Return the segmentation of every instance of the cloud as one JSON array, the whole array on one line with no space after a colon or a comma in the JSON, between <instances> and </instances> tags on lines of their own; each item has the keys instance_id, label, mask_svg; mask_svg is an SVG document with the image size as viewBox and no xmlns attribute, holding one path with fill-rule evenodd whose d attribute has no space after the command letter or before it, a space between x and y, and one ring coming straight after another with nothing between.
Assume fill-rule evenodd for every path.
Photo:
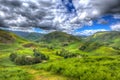
<instances>
[{"instance_id":1,"label":"cloud","mask_svg":"<svg viewBox=\"0 0 120 80\"><path fill-rule=\"evenodd\" d=\"M92 35L97 32L106 31L108 30L102 29L91 30L93 29L90 30L84 30L79 32L75 32L74 35L81 35L88 36Z\"/></svg>"},{"instance_id":2,"label":"cloud","mask_svg":"<svg viewBox=\"0 0 120 80\"><path fill-rule=\"evenodd\" d=\"M28 32L35 32L33 28L26 28L16 27L6 28L0 27L0 29L6 30L15 31Z\"/></svg>"},{"instance_id":3,"label":"cloud","mask_svg":"<svg viewBox=\"0 0 120 80\"><path fill-rule=\"evenodd\" d=\"M110 26L113 31L120 31L120 22L117 23Z\"/></svg>"},{"instance_id":4,"label":"cloud","mask_svg":"<svg viewBox=\"0 0 120 80\"><path fill-rule=\"evenodd\" d=\"M0 27L7 28L11 28L15 26L16 27L28 29L31 27L42 28L40 29L49 30L57 30L69 32L82 27L85 25L91 26L93 25L93 21L92 20L99 17L103 15L110 14L120 14L120 0L0 0Z\"/></svg>"},{"instance_id":5,"label":"cloud","mask_svg":"<svg viewBox=\"0 0 120 80\"><path fill-rule=\"evenodd\" d=\"M28 28L27 26L26 28L16 27L6 28L0 27L0 29L5 30L14 31L27 32L32 33L33 32L45 34L49 33L51 31L43 30L37 30L36 32L36 28L30 27Z\"/></svg>"},{"instance_id":6,"label":"cloud","mask_svg":"<svg viewBox=\"0 0 120 80\"><path fill-rule=\"evenodd\" d=\"M98 22L96 23L101 24L108 24L110 22L108 20L102 19L98 19Z\"/></svg>"},{"instance_id":7,"label":"cloud","mask_svg":"<svg viewBox=\"0 0 120 80\"><path fill-rule=\"evenodd\" d=\"M113 15L113 18L116 19L120 19L120 14L117 14Z\"/></svg>"}]
</instances>

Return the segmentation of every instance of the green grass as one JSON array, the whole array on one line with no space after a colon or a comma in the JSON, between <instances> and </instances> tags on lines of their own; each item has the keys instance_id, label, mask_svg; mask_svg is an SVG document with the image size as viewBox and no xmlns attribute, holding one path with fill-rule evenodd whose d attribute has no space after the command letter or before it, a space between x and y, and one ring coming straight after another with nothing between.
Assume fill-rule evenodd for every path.
<instances>
[{"instance_id":1,"label":"green grass","mask_svg":"<svg viewBox=\"0 0 120 80\"><path fill-rule=\"evenodd\" d=\"M106 33L100 33L96 35L93 36L93 38L96 38L97 41L94 41L95 39L91 42L89 43L83 42L85 41L80 41L76 40L76 38L70 36L70 35L63 33L61 33L65 36L61 37L63 36L60 34L60 39L67 36L67 38L65 38L65 41L70 41L67 39L71 38L75 39L75 43L71 41L67 46L62 46L63 43L59 42L59 39L56 42L55 38L52 41L52 43L42 43L44 42L36 43L27 41L11 33L8 35L12 35L14 39L16 39L15 43L7 44L0 43L0 80L120 80L120 56L119 43L120 39L115 37L112 42L109 39L108 45L104 45L98 46L97 42L99 43L102 41L97 40L99 37L97 36L100 36L100 39L102 39L102 34L104 38L105 37L106 42L107 40L110 36L106 37ZM32 65L28 65L20 66L10 61L9 56L10 54L14 52L18 54L19 55L24 55L33 56L33 50L34 48L38 50L41 53L49 56L50 58L51 59L42 63ZM70 52L70 53L79 54L77 57L64 59L65 58L57 55L56 54L57 51L62 51L60 50L64 49ZM79 48L82 44L83 45L87 47L85 51L80 50ZM22 46L24 45L29 45L26 47ZM56 37L59 38L59 36L57 35ZM54 37L54 34L51 35ZM85 45L89 44L88 45L88 46ZM58 42L60 43L55 43Z\"/></svg>"},{"instance_id":2,"label":"green grass","mask_svg":"<svg viewBox=\"0 0 120 80\"><path fill-rule=\"evenodd\" d=\"M7 48L4 48L0 54L0 72L2 72L0 78L3 80L36 80L36 76L38 79L40 75L41 77L42 75L42 79L57 80L57 79L62 80L101 80L119 80L120 76L119 71L120 73L120 57L115 55L119 55L113 48L103 47L101 47L97 49L93 52L84 52L78 49L79 45L79 42L75 42L77 43L72 43L68 46L64 47L65 49L75 53L76 54L87 55L90 57L83 57L85 56L78 58L79 57L73 58L65 59L62 57L58 56L54 53L57 53L55 52L61 50L61 48L57 48L51 49L48 48L49 45L44 46L46 47L41 46L41 43L38 47L37 45L37 50L42 53L50 56L50 60L49 60L46 62L38 64L32 65L20 66L16 65L8 59L11 52L15 52L20 55L33 55L33 49L31 48L25 48L21 45L17 44L14 45L16 46L4 46ZM111 54L113 56L107 56ZM32 71L34 72L36 73L32 73ZM6 75L4 74L8 74L8 76ZM92 56L95 55L97 56ZM58 76L59 75L61 76ZM89 76L89 79L88 78Z\"/></svg>"},{"instance_id":3,"label":"green grass","mask_svg":"<svg viewBox=\"0 0 120 80\"><path fill-rule=\"evenodd\" d=\"M90 55L97 55L101 56L99 55L105 56L109 56L109 55L113 56L116 55L120 55L120 51L118 50L116 50L111 47L105 47L103 46L99 48L92 52L93 54Z\"/></svg>"},{"instance_id":4,"label":"green grass","mask_svg":"<svg viewBox=\"0 0 120 80\"><path fill-rule=\"evenodd\" d=\"M33 55L33 50L30 48L21 48L20 50L10 51L2 51L0 54L0 72L1 72L0 76L0 80L47 80L45 79L49 80L47 79L52 80L67 80L67 77L62 76L49 72L47 72L43 70L36 70L32 68L29 67L32 65L27 66L29 65L23 66L19 66L10 61L9 56L11 52L17 52L17 54L22 55ZM44 54L50 55L50 61L52 61L60 58L62 57L57 56L53 54L52 55L52 50L48 50L47 48L40 48L40 51L45 52Z\"/></svg>"},{"instance_id":5,"label":"green grass","mask_svg":"<svg viewBox=\"0 0 120 80\"><path fill-rule=\"evenodd\" d=\"M21 68L17 67L13 67L9 68L0 68L0 79L3 80L32 80L32 75L31 75L26 71Z\"/></svg>"},{"instance_id":6,"label":"green grass","mask_svg":"<svg viewBox=\"0 0 120 80\"><path fill-rule=\"evenodd\" d=\"M53 72L57 74L63 74L61 75L69 77L74 78L74 80L101 80L119 80L120 78L120 59L119 55L117 58L116 56L102 57L103 56L99 57L93 56L94 57L83 58L79 59L81 58L75 58L59 60L53 62L49 62L47 63L34 65L33 68L36 68L34 69L39 70L44 69L44 70Z\"/></svg>"}]
</instances>

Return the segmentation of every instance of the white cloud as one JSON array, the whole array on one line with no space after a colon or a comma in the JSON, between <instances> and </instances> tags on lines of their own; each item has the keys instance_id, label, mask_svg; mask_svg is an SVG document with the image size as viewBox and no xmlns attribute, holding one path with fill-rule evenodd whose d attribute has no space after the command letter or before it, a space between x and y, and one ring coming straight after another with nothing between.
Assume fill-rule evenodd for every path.
<instances>
[{"instance_id":1,"label":"white cloud","mask_svg":"<svg viewBox=\"0 0 120 80\"><path fill-rule=\"evenodd\" d=\"M40 31L42 30L38 31L36 31L35 28L31 27L27 28L16 27L12 26L13 27L6 28L0 27L0 29L6 30L15 31L27 32L31 33L34 32L41 33L45 34L50 32L51 31L44 30Z\"/></svg>"},{"instance_id":2,"label":"white cloud","mask_svg":"<svg viewBox=\"0 0 120 80\"><path fill-rule=\"evenodd\" d=\"M93 29L90 30L85 30L78 32L74 32L74 35L83 35L87 36L92 35L97 32L106 31L108 30L102 29L91 30Z\"/></svg>"},{"instance_id":3,"label":"white cloud","mask_svg":"<svg viewBox=\"0 0 120 80\"><path fill-rule=\"evenodd\" d=\"M117 23L110 26L113 31L120 31L120 22Z\"/></svg>"},{"instance_id":4,"label":"white cloud","mask_svg":"<svg viewBox=\"0 0 120 80\"><path fill-rule=\"evenodd\" d=\"M62 0L4 0L0 0L0 27L4 27L5 28L6 26L11 28L10 26L20 27L21 28L25 28L26 26L26 29L30 27L34 27L41 28L45 30L59 30L69 32L75 30L75 29L83 27L85 25L87 25L92 26L93 22L92 20L95 18L97 18L102 15L106 14L110 12L111 13L118 13L119 15L119 9L117 8L115 10L113 9L109 9L112 7L115 5L116 5L116 7L120 7L118 5L120 2L120 0L72 0L73 2L73 4L68 1L70 0L63 0L65 2L62 2ZM76 8L74 9L72 9L70 13L68 7L65 6L68 5L69 5L70 8L72 6Z\"/></svg>"}]
</instances>

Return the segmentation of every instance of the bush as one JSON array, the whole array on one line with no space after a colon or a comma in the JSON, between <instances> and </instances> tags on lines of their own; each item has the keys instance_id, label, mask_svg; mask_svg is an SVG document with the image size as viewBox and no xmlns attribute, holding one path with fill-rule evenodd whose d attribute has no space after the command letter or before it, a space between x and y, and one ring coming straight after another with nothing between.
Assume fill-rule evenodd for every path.
<instances>
[{"instance_id":1,"label":"bush","mask_svg":"<svg viewBox=\"0 0 120 80\"><path fill-rule=\"evenodd\" d=\"M33 50L34 54L33 53L34 57L30 56L21 55L23 56L21 56L14 53L10 54L10 56L9 56L11 61L15 62L17 65L28 65L32 64L41 63L43 59L44 60L49 60L49 56L47 56L39 52L35 49Z\"/></svg>"},{"instance_id":2,"label":"bush","mask_svg":"<svg viewBox=\"0 0 120 80\"><path fill-rule=\"evenodd\" d=\"M63 48L60 52L56 51L56 55L66 58L68 58L77 57L78 55L74 53L72 53L64 49Z\"/></svg>"},{"instance_id":3,"label":"bush","mask_svg":"<svg viewBox=\"0 0 120 80\"><path fill-rule=\"evenodd\" d=\"M35 49L33 50L34 54L32 54L36 57L38 57L42 60L48 60L49 58L50 57L43 54L40 52L39 52Z\"/></svg>"},{"instance_id":4,"label":"bush","mask_svg":"<svg viewBox=\"0 0 120 80\"><path fill-rule=\"evenodd\" d=\"M34 63L41 63L42 61L40 57L35 57L34 59Z\"/></svg>"},{"instance_id":5,"label":"bush","mask_svg":"<svg viewBox=\"0 0 120 80\"><path fill-rule=\"evenodd\" d=\"M19 65L25 65L25 56L19 56L18 58L17 56L14 62Z\"/></svg>"},{"instance_id":6,"label":"bush","mask_svg":"<svg viewBox=\"0 0 120 80\"><path fill-rule=\"evenodd\" d=\"M27 56L22 55L22 56L17 57L14 62L19 65L28 65L32 64L41 63L43 61L39 58L41 57L35 57L35 58Z\"/></svg>"},{"instance_id":7,"label":"bush","mask_svg":"<svg viewBox=\"0 0 120 80\"><path fill-rule=\"evenodd\" d=\"M11 53L9 57L11 61L14 61L17 56L17 54L15 53Z\"/></svg>"}]
</instances>

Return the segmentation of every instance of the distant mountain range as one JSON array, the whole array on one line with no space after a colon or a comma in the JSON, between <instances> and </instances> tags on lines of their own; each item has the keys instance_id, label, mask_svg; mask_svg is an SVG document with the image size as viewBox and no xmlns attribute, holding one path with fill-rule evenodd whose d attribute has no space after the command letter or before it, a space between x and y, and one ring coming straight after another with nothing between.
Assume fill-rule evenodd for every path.
<instances>
[{"instance_id":1,"label":"distant mountain range","mask_svg":"<svg viewBox=\"0 0 120 80\"><path fill-rule=\"evenodd\" d=\"M55 47L56 46L65 45L63 46L68 46L68 47L73 45L77 42L78 47L74 47L74 49L76 49L86 52L91 52L97 55L102 54L107 54L105 53L112 54L120 54L120 32L115 31L105 32L107 31L103 32L98 32L91 36L85 37L87 38L78 37L68 34L64 32L61 32L57 31L46 34L34 33L18 32L11 32L0 30L0 43L20 43L28 40L30 42L32 40L33 40L38 43L38 42L42 42L46 44L50 44ZM23 37L25 38L22 38Z\"/></svg>"},{"instance_id":2,"label":"distant mountain range","mask_svg":"<svg viewBox=\"0 0 120 80\"><path fill-rule=\"evenodd\" d=\"M44 34L40 33L31 32L30 34L30 32L26 32L16 31L9 31L14 33L15 33L15 34L24 38L28 40L29 40L33 41L41 38Z\"/></svg>"},{"instance_id":3,"label":"distant mountain range","mask_svg":"<svg viewBox=\"0 0 120 80\"><path fill-rule=\"evenodd\" d=\"M45 35L40 39L36 41L39 41L37 42L41 41L49 43L54 43L57 42L55 43L59 42L63 43L64 42L72 42L79 41L81 39L77 37L66 33L64 32L56 31L54 32L49 33Z\"/></svg>"}]
</instances>

